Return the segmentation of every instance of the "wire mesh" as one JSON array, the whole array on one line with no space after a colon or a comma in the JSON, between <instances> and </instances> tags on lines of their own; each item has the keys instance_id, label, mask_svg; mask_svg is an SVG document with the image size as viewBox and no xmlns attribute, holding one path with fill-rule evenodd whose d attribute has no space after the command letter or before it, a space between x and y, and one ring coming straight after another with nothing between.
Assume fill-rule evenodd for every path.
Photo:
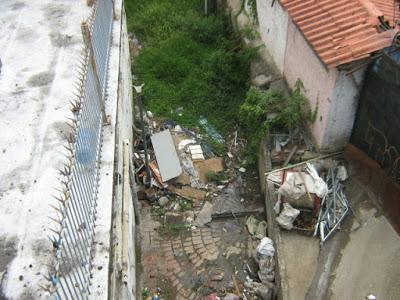
<instances>
[{"instance_id":1,"label":"wire mesh","mask_svg":"<svg viewBox=\"0 0 400 300\"><path fill-rule=\"evenodd\" d=\"M94 4L93 13L90 19L91 30L90 45L86 45L83 51L77 87L76 98L72 102L72 108L73 116L71 122L72 133L68 139L66 162L64 166L60 171L62 187L55 197L58 201L58 206L53 206L56 210L56 218L50 218L57 223L55 227L51 229L54 234L51 238L55 252L54 262L48 275L49 284L44 289L55 299L88 299L90 292L90 287L92 256L92 245L94 237L99 180L100 154L102 139L102 133L103 115L101 101L105 100L107 72L110 49L113 18L113 5L112 0L99 0ZM97 88L99 81L101 89ZM90 56L93 52L94 60Z\"/></svg>"}]
</instances>

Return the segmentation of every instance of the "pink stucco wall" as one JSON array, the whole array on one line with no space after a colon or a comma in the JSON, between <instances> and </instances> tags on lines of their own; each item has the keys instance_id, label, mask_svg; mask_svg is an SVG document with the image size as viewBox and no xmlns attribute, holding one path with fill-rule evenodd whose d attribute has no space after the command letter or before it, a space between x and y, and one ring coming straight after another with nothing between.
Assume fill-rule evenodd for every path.
<instances>
[{"instance_id":1,"label":"pink stucco wall","mask_svg":"<svg viewBox=\"0 0 400 300\"><path fill-rule=\"evenodd\" d=\"M332 96L335 85L337 74L336 69L327 69L309 45L306 40L293 21L289 20L288 25L287 40L286 45L284 67L284 75L290 88L293 88L298 78L302 79L305 89L305 94L309 100L310 108L314 110L318 102L318 113L315 123L310 125L310 129L315 141L320 148L330 147L324 144L324 138L328 123L328 118L331 106Z\"/></svg>"}]
</instances>

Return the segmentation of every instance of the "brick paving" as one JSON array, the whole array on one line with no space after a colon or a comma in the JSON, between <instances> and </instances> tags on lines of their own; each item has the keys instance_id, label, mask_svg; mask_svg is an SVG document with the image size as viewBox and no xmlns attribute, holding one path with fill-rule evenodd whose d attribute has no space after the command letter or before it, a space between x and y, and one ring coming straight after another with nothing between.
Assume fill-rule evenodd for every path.
<instances>
[{"instance_id":1,"label":"brick paving","mask_svg":"<svg viewBox=\"0 0 400 300\"><path fill-rule=\"evenodd\" d=\"M141 280L142 288L146 287L154 294L158 286L162 289L162 299L198 299L203 293L214 291L218 292L233 291L231 275L236 272L236 276L240 276L237 271L242 271L244 262L248 259L256 245L247 232L244 225L244 220L229 220L221 222L212 222L210 227L203 227L190 230L185 229L178 233L167 235L160 233L158 229L161 225L157 216L151 216L149 208L142 210L141 239L141 261L142 269ZM223 280L212 280L213 273L217 270L222 271Z\"/></svg>"}]
</instances>

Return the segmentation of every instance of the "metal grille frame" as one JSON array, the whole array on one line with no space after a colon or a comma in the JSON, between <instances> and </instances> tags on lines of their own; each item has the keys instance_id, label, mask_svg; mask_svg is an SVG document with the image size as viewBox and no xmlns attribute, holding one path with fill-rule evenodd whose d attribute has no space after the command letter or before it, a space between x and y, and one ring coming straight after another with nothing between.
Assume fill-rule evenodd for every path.
<instances>
[{"instance_id":1,"label":"metal grille frame","mask_svg":"<svg viewBox=\"0 0 400 300\"><path fill-rule=\"evenodd\" d=\"M63 168L59 170L61 186L54 198L59 202L53 206L56 212L55 217L49 217L56 223L50 230L54 233L50 238L54 248L53 262L46 277L48 284L42 288L51 295L53 299L88 299L91 292L90 287L93 253L92 253L97 207L101 148L102 142L102 127L105 121L105 104L107 84L108 66L112 36L112 30L114 7L112 0L98 0L93 5L92 12L87 21L82 23L82 31L85 44L82 50L78 71L75 96L71 103L72 116L69 120L69 124L72 130L65 147L66 151L66 160Z\"/></svg>"}]
</instances>

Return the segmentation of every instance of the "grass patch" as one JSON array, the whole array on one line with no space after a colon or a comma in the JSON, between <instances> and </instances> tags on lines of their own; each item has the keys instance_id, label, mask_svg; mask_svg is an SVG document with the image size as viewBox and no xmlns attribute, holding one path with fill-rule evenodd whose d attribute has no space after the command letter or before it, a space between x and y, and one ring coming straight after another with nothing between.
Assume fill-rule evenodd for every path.
<instances>
[{"instance_id":1,"label":"grass patch","mask_svg":"<svg viewBox=\"0 0 400 300\"><path fill-rule=\"evenodd\" d=\"M231 25L229 17L221 13L204 17L203 12L203 0L148 0L144 1L134 0L126 0L126 7L129 31L134 33L145 47L135 61L133 67L133 71L141 82L145 83L143 100L146 106L162 118L173 119L182 125L188 127L197 126L199 118L203 116L222 133L225 134L236 125L239 108L243 101L249 87L250 71L250 61L256 54L256 50L245 48L242 43L239 33L235 31ZM176 112L182 107L182 115Z\"/></svg>"}]
</instances>

